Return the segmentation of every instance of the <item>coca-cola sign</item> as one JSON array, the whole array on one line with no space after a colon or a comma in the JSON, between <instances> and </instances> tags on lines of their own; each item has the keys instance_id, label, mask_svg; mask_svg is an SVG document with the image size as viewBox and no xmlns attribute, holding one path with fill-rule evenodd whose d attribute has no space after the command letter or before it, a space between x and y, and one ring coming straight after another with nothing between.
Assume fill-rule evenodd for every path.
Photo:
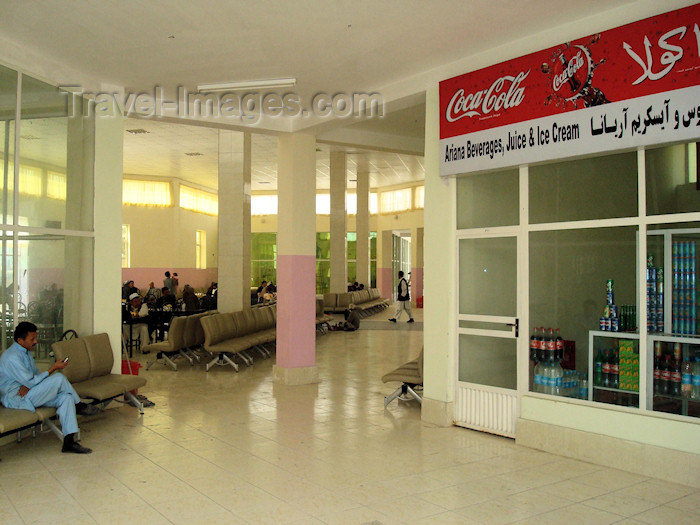
<instances>
[{"instance_id":1,"label":"coca-cola sign","mask_svg":"<svg viewBox=\"0 0 700 525\"><path fill-rule=\"evenodd\" d=\"M700 84L700 3L689 7L670 12L566 43L440 82L441 139L447 138L591 107L684 88Z\"/></svg>"},{"instance_id":2,"label":"coca-cola sign","mask_svg":"<svg viewBox=\"0 0 700 525\"><path fill-rule=\"evenodd\" d=\"M464 90L460 89L455 93L448 104L445 116L447 121L454 122L462 118L480 115L487 115L494 111L506 110L521 104L524 98L524 88L520 86L522 81L529 75L530 71L521 72L514 76L506 76L498 78L487 90L477 91L464 96Z\"/></svg>"}]
</instances>

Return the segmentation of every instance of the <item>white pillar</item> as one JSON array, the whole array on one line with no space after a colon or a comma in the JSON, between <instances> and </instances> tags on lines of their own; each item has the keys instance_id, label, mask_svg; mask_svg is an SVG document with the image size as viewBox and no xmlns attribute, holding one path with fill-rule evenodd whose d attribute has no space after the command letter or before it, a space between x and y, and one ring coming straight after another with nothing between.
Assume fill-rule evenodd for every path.
<instances>
[{"instance_id":1,"label":"white pillar","mask_svg":"<svg viewBox=\"0 0 700 525\"><path fill-rule=\"evenodd\" d=\"M346 285L347 281L347 226L346 195L347 177L346 172L347 166L346 155L345 151L330 151L330 200L331 204L330 227L330 293L342 293L347 291Z\"/></svg>"},{"instance_id":2,"label":"white pillar","mask_svg":"<svg viewBox=\"0 0 700 525\"><path fill-rule=\"evenodd\" d=\"M121 239L123 152L123 120L120 115L95 117L94 164L94 205L93 209L94 245L93 307L93 333L108 333L114 356L113 373L121 373Z\"/></svg>"},{"instance_id":3,"label":"white pillar","mask_svg":"<svg viewBox=\"0 0 700 525\"><path fill-rule=\"evenodd\" d=\"M357 195L356 234L357 243L356 246L356 257L357 279L358 283L364 284L366 289L371 286L370 279L370 237L369 214L369 173L367 169L358 167L356 191Z\"/></svg>"},{"instance_id":4,"label":"white pillar","mask_svg":"<svg viewBox=\"0 0 700 525\"><path fill-rule=\"evenodd\" d=\"M251 134L219 129L218 220L218 309L223 312L237 311L250 307L250 242L251 220L250 210L251 192Z\"/></svg>"},{"instance_id":5,"label":"white pillar","mask_svg":"<svg viewBox=\"0 0 700 525\"><path fill-rule=\"evenodd\" d=\"M457 286L454 282L456 260L455 251L455 212L453 203L454 181L441 180L439 173L439 88L435 85L426 91L424 244L425 266L424 295L425 299L424 320L424 394L421 416L424 421L441 426L450 426L454 418L453 402L455 385L454 354L456 350L453 335Z\"/></svg>"},{"instance_id":6,"label":"white pillar","mask_svg":"<svg viewBox=\"0 0 700 525\"><path fill-rule=\"evenodd\" d=\"M316 167L315 136L304 133L293 133L280 135L278 150L278 195L277 276L278 280L276 364L274 368L275 380L288 385L299 385L319 382L315 358L316 256L316 229L315 194L316 190Z\"/></svg>"}]
</instances>

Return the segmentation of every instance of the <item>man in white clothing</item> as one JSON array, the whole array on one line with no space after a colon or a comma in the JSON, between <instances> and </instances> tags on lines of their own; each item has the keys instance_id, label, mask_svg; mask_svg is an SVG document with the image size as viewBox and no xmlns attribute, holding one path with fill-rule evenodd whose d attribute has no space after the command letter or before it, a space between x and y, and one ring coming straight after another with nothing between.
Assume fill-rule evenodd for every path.
<instances>
[{"instance_id":1,"label":"man in white clothing","mask_svg":"<svg viewBox=\"0 0 700 525\"><path fill-rule=\"evenodd\" d=\"M409 317L408 323L413 323L414 321L411 312L411 304L408 283L404 277L404 271L398 271L399 283L397 289L397 304L394 317L388 320L395 323L404 309Z\"/></svg>"}]
</instances>

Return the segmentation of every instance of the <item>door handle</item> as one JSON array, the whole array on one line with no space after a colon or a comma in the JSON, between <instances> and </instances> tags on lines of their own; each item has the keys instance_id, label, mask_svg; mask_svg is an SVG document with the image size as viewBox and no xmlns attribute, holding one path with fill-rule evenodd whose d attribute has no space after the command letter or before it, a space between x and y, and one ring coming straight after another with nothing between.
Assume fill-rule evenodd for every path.
<instances>
[{"instance_id":1,"label":"door handle","mask_svg":"<svg viewBox=\"0 0 700 525\"><path fill-rule=\"evenodd\" d=\"M519 335L519 320L520 319L516 318L514 323L506 323L507 326L515 327L515 337L517 338Z\"/></svg>"}]
</instances>

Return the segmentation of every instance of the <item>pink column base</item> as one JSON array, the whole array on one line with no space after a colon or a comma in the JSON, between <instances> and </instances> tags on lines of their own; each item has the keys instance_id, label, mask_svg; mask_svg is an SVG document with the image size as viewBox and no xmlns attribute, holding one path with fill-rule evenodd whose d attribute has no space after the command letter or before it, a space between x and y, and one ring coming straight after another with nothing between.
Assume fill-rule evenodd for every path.
<instances>
[{"instance_id":1,"label":"pink column base","mask_svg":"<svg viewBox=\"0 0 700 525\"><path fill-rule=\"evenodd\" d=\"M413 303L416 303L417 299L423 295L423 289L424 269L422 268L412 267L411 284L411 298Z\"/></svg>"},{"instance_id":2,"label":"pink column base","mask_svg":"<svg viewBox=\"0 0 700 525\"><path fill-rule=\"evenodd\" d=\"M277 255L277 285L279 289L277 300L277 328L276 361L277 366L285 368L310 367L315 366L315 327L316 295L315 291L316 269L316 259L314 255Z\"/></svg>"},{"instance_id":3,"label":"pink column base","mask_svg":"<svg viewBox=\"0 0 700 525\"><path fill-rule=\"evenodd\" d=\"M382 297L388 299L392 299L393 287L392 272L392 268L377 268L377 286L379 289Z\"/></svg>"}]
</instances>

